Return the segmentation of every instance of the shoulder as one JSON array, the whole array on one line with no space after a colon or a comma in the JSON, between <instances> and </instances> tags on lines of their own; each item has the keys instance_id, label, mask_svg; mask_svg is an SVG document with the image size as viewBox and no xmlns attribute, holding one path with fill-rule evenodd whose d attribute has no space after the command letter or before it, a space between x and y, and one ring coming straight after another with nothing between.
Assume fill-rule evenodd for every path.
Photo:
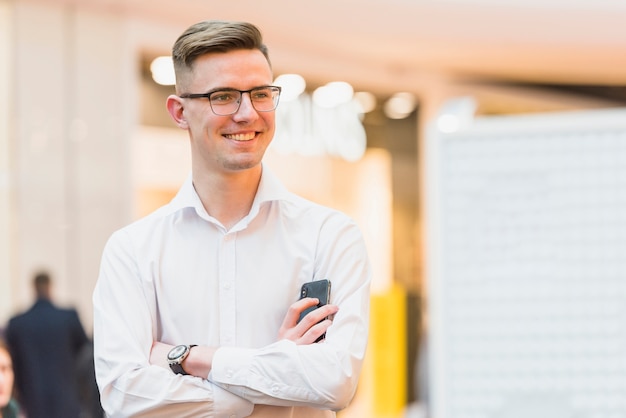
<instances>
[{"instance_id":1,"label":"shoulder","mask_svg":"<svg viewBox=\"0 0 626 418\"><path fill-rule=\"evenodd\" d=\"M78 312L75 308L71 307L56 307L57 311L64 315L68 317L74 317L78 318Z\"/></svg>"},{"instance_id":2,"label":"shoulder","mask_svg":"<svg viewBox=\"0 0 626 418\"><path fill-rule=\"evenodd\" d=\"M8 403L4 407L0 408L0 417L7 418L22 418L23 416L21 413L18 403L15 399L11 398Z\"/></svg>"},{"instance_id":3,"label":"shoulder","mask_svg":"<svg viewBox=\"0 0 626 418\"><path fill-rule=\"evenodd\" d=\"M20 313L20 314L15 315L9 319L9 320L7 324L7 328L11 328L21 321L24 316L24 313Z\"/></svg>"},{"instance_id":4,"label":"shoulder","mask_svg":"<svg viewBox=\"0 0 626 418\"><path fill-rule=\"evenodd\" d=\"M340 210L310 201L294 194L291 198L275 202L281 208L276 212L280 213L278 222L284 224L293 234L293 238L300 237L316 242L318 249L326 247L331 248L337 245L351 246L363 242L363 236L361 230L355 220Z\"/></svg>"},{"instance_id":5,"label":"shoulder","mask_svg":"<svg viewBox=\"0 0 626 418\"><path fill-rule=\"evenodd\" d=\"M147 215L124 226L114 231L110 236L107 242L107 247L129 241L150 241L161 230L163 225L173 222L171 219L177 215L176 211L173 211L168 204Z\"/></svg>"},{"instance_id":6,"label":"shoulder","mask_svg":"<svg viewBox=\"0 0 626 418\"><path fill-rule=\"evenodd\" d=\"M356 225L353 219L341 210L311 201L298 195L292 194L291 198L287 200L283 200L282 203L286 211L292 211L296 214L321 223L322 224L329 224Z\"/></svg>"},{"instance_id":7,"label":"shoulder","mask_svg":"<svg viewBox=\"0 0 626 418\"><path fill-rule=\"evenodd\" d=\"M159 232L160 228L165 225L170 225L181 219L188 219L190 214L196 213L202 206L200 200L195 192L190 176L186 182L182 185L175 197L168 203L158 208L152 212L114 231L109 238L109 241L121 240L124 236L131 236L137 239L149 239L155 234Z\"/></svg>"},{"instance_id":8,"label":"shoulder","mask_svg":"<svg viewBox=\"0 0 626 418\"><path fill-rule=\"evenodd\" d=\"M20 324L26 322L24 321L29 321L29 318L33 315L29 314L32 312L32 308L28 310L17 314L10 318L7 324L7 331L11 329L18 329L20 328Z\"/></svg>"}]
</instances>

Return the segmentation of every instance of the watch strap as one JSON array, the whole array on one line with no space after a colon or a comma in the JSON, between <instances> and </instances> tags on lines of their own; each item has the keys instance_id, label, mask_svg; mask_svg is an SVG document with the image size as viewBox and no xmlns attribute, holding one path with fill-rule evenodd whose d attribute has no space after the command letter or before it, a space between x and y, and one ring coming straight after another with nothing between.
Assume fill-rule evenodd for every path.
<instances>
[{"instance_id":1,"label":"watch strap","mask_svg":"<svg viewBox=\"0 0 626 418\"><path fill-rule=\"evenodd\" d=\"M184 375L188 375L188 373L183 369L181 364L177 363L173 363L170 365L171 370L176 374Z\"/></svg>"}]
</instances>

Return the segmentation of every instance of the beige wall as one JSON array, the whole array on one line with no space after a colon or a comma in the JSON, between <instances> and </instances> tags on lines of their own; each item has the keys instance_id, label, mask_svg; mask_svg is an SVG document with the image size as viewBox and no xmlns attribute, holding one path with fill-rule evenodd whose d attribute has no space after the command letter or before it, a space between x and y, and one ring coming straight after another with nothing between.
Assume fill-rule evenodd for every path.
<instances>
[{"instance_id":1,"label":"beige wall","mask_svg":"<svg viewBox=\"0 0 626 418\"><path fill-rule=\"evenodd\" d=\"M10 5L5 1L0 1L0 318L6 317L11 307L11 299L15 282L10 261L13 257L12 240L14 231L12 227L14 218L13 207L11 176L11 166L10 119L10 103L12 91L10 87L11 71L10 58L12 54L12 22Z\"/></svg>"},{"instance_id":2,"label":"beige wall","mask_svg":"<svg viewBox=\"0 0 626 418\"><path fill-rule=\"evenodd\" d=\"M10 285L11 302L3 305L0 321L4 325L8 315L29 305L32 300L30 279L35 269L48 268L56 280L55 295L59 303L76 305L87 328L91 330L91 293L96 280L102 247L111 231L130 220L129 139L136 113L134 56L132 43L127 42L128 25L121 19L110 15L95 15L70 7L49 7L44 4L23 2L2 3L2 18L13 26L2 24L3 62L9 63L10 74L4 67L0 72L0 83L9 85L12 89L1 89L1 106L11 111L1 113L12 117L0 133L1 165L1 196L0 223L3 232L2 263L0 278L4 291Z\"/></svg>"}]
</instances>

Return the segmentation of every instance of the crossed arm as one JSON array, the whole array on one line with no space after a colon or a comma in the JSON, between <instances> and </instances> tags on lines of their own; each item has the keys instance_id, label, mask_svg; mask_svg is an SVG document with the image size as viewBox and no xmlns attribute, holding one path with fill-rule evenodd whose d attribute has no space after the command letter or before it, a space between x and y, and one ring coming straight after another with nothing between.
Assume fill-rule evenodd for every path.
<instances>
[{"instance_id":1,"label":"crossed arm","mask_svg":"<svg viewBox=\"0 0 626 418\"><path fill-rule=\"evenodd\" d=\"M304 345L313 344L319 336L323 335L332 323L332 319L325 319L333 316L340 309L335 305L329 304L321 307L307 314L298 324L297 319L302 311L318 304L318 300L314 298L304 298L291 305L278 332L277 341L284 340L291 340L297 345ZM212 368L213 357L219 347L204 346L200 345L193 348L182 364L184 370L191 375L207 379ZM166 359L167 353L175 346L160 342L154 342L150 354L150 364L160 366L170 370Z\"/></svg>"},{"instance_id":2,"label":"crossed arm","mask_svg":"<svg viewBox=\"0 0 626 418\"><path fill-rule=\"evenodd\" d=\"M158 252L149 259L137 260L136 245L125 233L115 235L104 254L100 277L94 293L94 332L96 373L103 406L110 417L232 416L250 416L255 405L287 406L337 410L345 407L354 394L364 356L368 336L369 288L370 271L360 237L354 233L342 235L350 238L330 246L320 258L315 271L296 270L305 277L328 276L333 278L333 303L314 311L297 324L300 312L318 302L314 299L303 299L287 305L276 305L294 293L293 288L278 285L270 294L275 297L269 304L265 296L247 286L237 302L258 316L243 315L220 325L221 312L215 292L196 279L195 271L202 259L190 248L177 255L187 257L173 269L169 260ZM166 356L173 344L197 343L206 344L194 347L181 366L192 376L177 376L168 368ZM271 266L274 277L292 277L294 265ZM326 340L320 344L313 342L326 331ZM234 338L238 330L244 343L238 344ZM241 321L238 328L229 328L235 319ZM241 277L251 277L250 271L241 273ZM220 347L209 344L224 341ZM330 315L332 320L318 321ZM220 339L220 331L228 338Z\"/></svg>"}]
</instances>

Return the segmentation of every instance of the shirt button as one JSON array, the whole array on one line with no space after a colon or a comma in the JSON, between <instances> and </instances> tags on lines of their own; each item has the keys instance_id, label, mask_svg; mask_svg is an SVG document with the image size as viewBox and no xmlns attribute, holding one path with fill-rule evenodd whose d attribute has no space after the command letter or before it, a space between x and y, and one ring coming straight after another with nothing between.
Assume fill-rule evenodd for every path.
<instances>
[{"instance_id":1,"label":"shirt button","mask_svg":"<svg viewBox=\"0 0 626 418\"><path fill-rule=\"evenodd\" d=\"M231 378L233 377L233 371L231 370L227 370L226 375L226 377L230 379Z\"/></svg>"},{"instance_id":2,"label":"shirt button","mask_svg":"<svg viewBox=\"0 0 626 418\"><path fill-rule=\"evenodd\" d=\"M281 391L280 390L279 387L275 385L276 386L273 386L271 390L272 390L272 393L277 394Z\"/></svg>"}]
</instances>

